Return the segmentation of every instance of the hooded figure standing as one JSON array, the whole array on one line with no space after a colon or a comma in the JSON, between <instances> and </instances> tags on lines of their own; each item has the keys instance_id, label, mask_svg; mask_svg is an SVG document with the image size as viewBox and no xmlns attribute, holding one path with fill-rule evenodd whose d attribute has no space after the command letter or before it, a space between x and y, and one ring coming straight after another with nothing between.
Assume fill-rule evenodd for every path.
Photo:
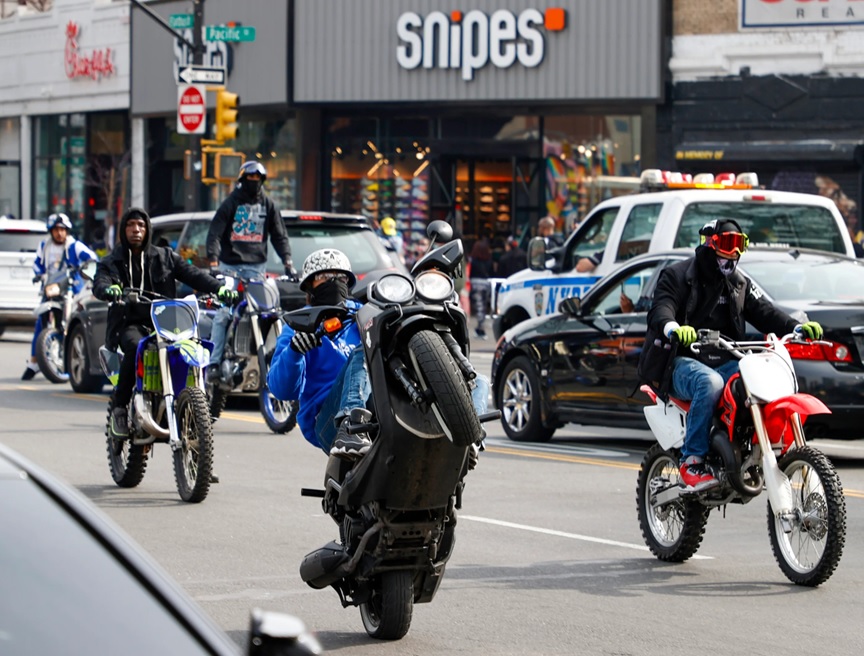
<instances>
[{"instance_id":1,"label":"hooded figure standing","mask_svg":"<svg viewBox=\"0 0 864 656\"><path fill-rule=\"evenodd\" d=\"M648 332L639 365L640 371L657 371L654 362L664 351L649 346L676 339L680 347L672 363L671 390L676 399L691 400L680 464L681 486L688 491L700 491L720 484L704 464L708 452L712 417L726 382L738 371L738 360L725 351L703 349L697 354L687 348L697 340L697 329L716 330L733 341L741 341L745 335L745 323L749 322L761 332L783 335L798 329L809 339L820 339L823 331L817 322L798 323L767 300L757 286L737 269L739 259L749 245L749 239L737 222L730 219L717 219L706 224L700 231L701 242L692 258L672 265L662 271L647 318Z\"/></svg>"},{"instance_id":2,"label":"hooded figure standing","mask_svg":"<svg viewBox=\"0 0 864 656\"><path fill-rule=\"evenodd\" d=\"M99 299L111 302L107 315L106 346L113 351L118 345L123 353L117 385L114 392L114 409L111 420L112 437L123 439L129 435L127 409L131 399L135 377L136 352L139 341L152 332L153 327L148 304L121 305L117 303L122 297L124 289L155 293L166 298L176 298L176 279L199 291L217 293L222 301L230 301L237 293L221 285L217 280L184 261L180 256L169 248L152 245L150 217L144 209L134 207L127 210L121 218L119 228L119 242L108 256L99 262L94 280L93 293Z\"/></svg>"}]
</instances>

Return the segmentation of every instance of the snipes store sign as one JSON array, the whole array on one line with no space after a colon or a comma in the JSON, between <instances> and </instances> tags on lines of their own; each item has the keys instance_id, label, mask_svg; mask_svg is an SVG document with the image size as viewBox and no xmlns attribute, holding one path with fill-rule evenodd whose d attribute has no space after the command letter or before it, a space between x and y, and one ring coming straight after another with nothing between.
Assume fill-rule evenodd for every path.
<instances>
[{"instance_id":1,"label":"snipes store sign","mask_svg":"<svg viewBox=\"0 0 864 656\"><path fill-rule=\"evenodd\" d=\"M860 0L739 0L741 24L741 28L801 28L847 26L864 26L864 1Z\"/></svg>"},{"instance_id":2,"label":"snipes store sign","mask_svg":"<svg viewBox=\"0 0 864 656\"><path fill-rule=\"evenodd\" d=\"M549 33L563 31L566 26L566 11L561 8L547 8L544 12L531 8L517 14L508 10L498 10L489 15L479 9L466 12L455 10L448 15L440 11L432 11L424 17L415 12L405 12L397 18L396 29L399 42L396 52L397 63L403 68L411 70L419 67L460 70L463 81L473 81L476 72L490 64L498 68L506 69L518 63L527 68L537 67L543 62Z\"/></svg>"}]
</instances>

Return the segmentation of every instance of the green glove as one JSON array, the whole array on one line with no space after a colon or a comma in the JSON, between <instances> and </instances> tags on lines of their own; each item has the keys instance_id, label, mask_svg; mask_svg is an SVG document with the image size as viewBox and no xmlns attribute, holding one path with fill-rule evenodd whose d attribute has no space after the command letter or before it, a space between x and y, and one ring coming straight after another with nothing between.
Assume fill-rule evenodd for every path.
<instances>
[{"instance_id":1,"label":"green glove","mask_svg":"<svg viewBox=\"0 0 864 656\"><path fill-rule=\"evenodd\" d=\"M697 338L696 330L691 326L685 325L673 330L672 333L683 347L687 347L696 342Z\"/></svg>"},{"instance_id":2,"label":"green glove","mask_svg":"<svg viewBox=\"0 0 864 656\"><path fill-rule=\"evenodd\" d=\"M238 293L226 286L221 286L217 293L217 296L221 302L226 303L232 303L238 299Z\"/></svg>"},{"instance_id":3,"label":"green glove","mask_svg":"<svg viewBox=\"0 0 864 656\"><path fill-rule=\"evenodd\" d=\"M112 302L119 301L122 296L122 288L118 285L114 284L107 288L104 293L107 301Z\"/></svg>"},{"instance_id":4,"label":"green glove","mask_svg":"<svg viewBox=\"0 0 864 656\"><path fill-rule=\"evenodd\" d=\"M811 340L818 340L822 338L823 334L823 330L819 322L809 321L800 325L795 329L800 331L805 337Z\"/></svg>"}]
</instances>

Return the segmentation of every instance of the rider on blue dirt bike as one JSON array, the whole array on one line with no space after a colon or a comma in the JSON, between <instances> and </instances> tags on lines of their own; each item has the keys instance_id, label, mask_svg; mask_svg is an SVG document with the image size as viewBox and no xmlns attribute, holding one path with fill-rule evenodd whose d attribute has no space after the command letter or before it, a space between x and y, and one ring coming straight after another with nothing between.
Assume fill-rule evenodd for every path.
<instances>
[{"instance_id":1,"label":"rider on blue dirt bike","mask_svg":"<svg viewBox=\"0 0 864 656\"><path fill-rule=\"evenodd\" d=\"M145 292L153 292L167 298L176 298L176 279L199 291L216 293L222 302L229 302L237 297L236 292L225 287L217 280L189 264L169 248L156 246L151 243L152 232L149 216L145 210L133 207L127 210L121 218L119 229L120 240L111 253L99 263L94 281L93 292L96 297L113 303L108 311L106 338L106 346L113 351L119 344L124 354L114 395L114 409L111 420L111 434L118 439L125 439L129 435L127 408L132 395L135 378L136 351L140 340L154 330L147 305L121 305L117 303L123 296L124 288Z\"/></svg>"}]
</instances>

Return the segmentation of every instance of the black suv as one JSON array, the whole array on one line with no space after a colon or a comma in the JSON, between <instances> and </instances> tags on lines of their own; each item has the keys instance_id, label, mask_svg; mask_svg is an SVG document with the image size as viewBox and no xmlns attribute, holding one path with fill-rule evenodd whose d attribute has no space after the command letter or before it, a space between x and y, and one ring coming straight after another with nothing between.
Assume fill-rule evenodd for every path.
<instances>
[{"instance_id":1,"label":"black suv","mask_svg":"<svg viewBox=\"0 0 864 656\"><path fill-rule=\"evenodd\" d=\"M305 258L313 251L323 248L337 248L348 256L358 280L373 271L385 269L398 269L404 272L404 267L373 230L365 216L301 211L282 211L295 265L299 272ZM66 355L66 363L72 388L79 393L99 392L105 382L98 360L98 350L104 344L107 304L88 295L78 297L69 322ZM180 213L152 218L153 244L171 247L190 263L209 272L209 259L206 253L206 237L214 211ZM280 282L279 286L283 309L289 310L305 305L305 294L301 292L297 283ZM284 268L278 255L270 244L267 272L275 276L284 275ZM181 287L177 295L182 295L191 291Z\"/></svg>"}]
</instances>

